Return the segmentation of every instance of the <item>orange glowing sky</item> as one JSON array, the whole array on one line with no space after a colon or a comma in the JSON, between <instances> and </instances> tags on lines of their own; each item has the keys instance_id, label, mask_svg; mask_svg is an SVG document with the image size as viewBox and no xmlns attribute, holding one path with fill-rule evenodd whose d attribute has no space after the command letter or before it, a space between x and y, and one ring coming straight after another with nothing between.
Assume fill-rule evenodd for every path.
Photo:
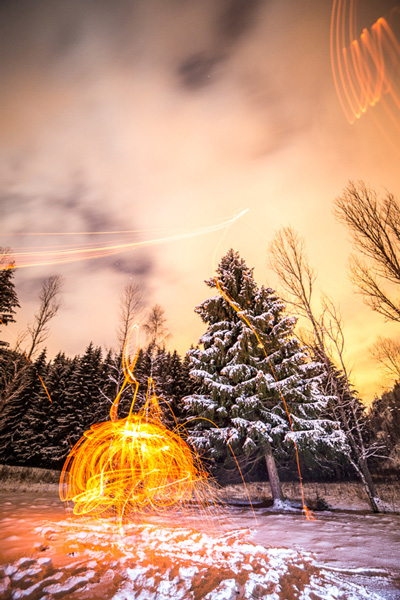
<instances>
[{"instance_id":1,"label":"orange glowing sky","mask_svg":"<svg viewBox=\"0 0 400 600\"><path fill-rule=\"evenodd\" d=\"M141 284L148 307L157 302L165 308L172 337L169 345L182 353L203 334L204 326L192 309L210 294L203 281L211 276L218 260L230 246L239 251L249 266L254 266L257 282L277 286L274 274L267 268L267 246L277 228L291 224L306 240L310 262L319 272L316 291L324 290L340 304L344 318L348 360L357 386L367 401L386 383L367 351L378 335L398 336L398 326L385 322L365 306L347 279L347 262L351 247L346 230L333 219L332 203L350 180L364 180L381 193L385 188L400 198L400 134L380 102L350 126L335 91L330 58L330 27L332 4L329 0L201 0L135 0L5 1L0 6L0 122L1 246L22 247L75 244L79 247L93 243L92 236L29 236L20 234L142 230L128 242L168 237L213 226L246 208L250 210L224 234L219 230L195 237L142 247L95 260L20 269L14 278L21 303L16 330L22 330L37 306L37 294L44 277L58 273L64 277L64 308L53 323L48 345L50 356L61 349L70 354L82 353L90 341L108 348L115 345L119 295L130 279ZM358 33L384 16L400 39L398 1L366 1L355 4ZM101 243L126 244L127 234L98 236Z\"/></svg>"}]
</instances>

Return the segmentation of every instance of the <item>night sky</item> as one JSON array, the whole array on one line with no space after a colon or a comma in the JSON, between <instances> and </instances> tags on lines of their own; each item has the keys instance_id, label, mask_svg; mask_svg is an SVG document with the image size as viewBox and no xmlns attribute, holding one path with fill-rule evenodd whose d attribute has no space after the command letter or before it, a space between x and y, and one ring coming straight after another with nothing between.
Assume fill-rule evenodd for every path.
<instances>
[{"instance_id":1,"label":"night sky","mask_svg":"<svg viewBox=\"0 0 400 600\"><path fill-rule=\"evenodd\" d=\"M267 247L277 229L290 224L306 239L310 263L318 270L316 297L322 289L340 305L344 319L348 359L358 388L367 400L382 391L383 378L367 351L378 335L397 337L398 328L367 308L348 280L348 257L352 249L347 230L333 218L332 205L350 180L364 180L381 194L388 190L400 198L400 111L389 114L387 96L350 125L340 104L333 80L330 55L331 0L112 0L3 0L0 5L0 137L1 244L16 250L55 247L136 243L188 233L220 224L242 210L250 210L225 232L221 229L195 237L138 247L112 256L61 265L29 266L18 270L14 279L22 308L17 313L17 326L3 328L3 336L12 342L12 335L23 329L38 305L37 296L44 278L57 273L64 277L64 307L53 323L48 345L50 356L62 349L69 354L82 353L90 341L108 348L115 345L119 298L126 283L137 282L142 288L147 307L159 302L165 309L171 336L169 345L183 353L204 333L204 325L192 310L211 293L204 284L229 246L239 251L249 266L254 266L257 283L277 287L277 280L267 264ZM355 5L357 36L383 16L400 40L399 2L366 0ZM134 233L89 235L95 232L118 232L130 230Z\"/></svg>"}]
</instances>

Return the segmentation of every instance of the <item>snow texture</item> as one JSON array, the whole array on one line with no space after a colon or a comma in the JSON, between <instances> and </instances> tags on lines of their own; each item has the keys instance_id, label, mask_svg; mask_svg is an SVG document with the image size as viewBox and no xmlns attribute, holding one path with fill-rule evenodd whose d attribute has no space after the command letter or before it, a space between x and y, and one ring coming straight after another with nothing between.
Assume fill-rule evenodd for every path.
<instances>
[{"instance_id":1,"label":"snow texture","mask_svg":"<svg viewBox=\"0 0 400 600\"><path fill-rule=\"evenodd\" d=\"M169 527L156 523L147 523L126 525L122 536L112 521L68 520L49 522L36 528L37 534L46 542L62 544L64 560L55 565L51 559L44 557L25 557L1 567L0 598L14 600L57 600L63 598L101 598L105 600L231 600L235 599L302 600L377 600L379 596L369 592L363 587L348 582L334 570L321 568L310 553L284 548L267 548L250 541L251 530L245 529L226 532L200 531L184 527Z\"/></svg>"}]
</instances>

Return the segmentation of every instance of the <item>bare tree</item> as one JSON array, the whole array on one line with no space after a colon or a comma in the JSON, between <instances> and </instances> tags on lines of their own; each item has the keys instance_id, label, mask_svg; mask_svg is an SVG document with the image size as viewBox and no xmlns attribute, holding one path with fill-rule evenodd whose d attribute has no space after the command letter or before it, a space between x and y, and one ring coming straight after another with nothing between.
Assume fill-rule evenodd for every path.
<instances>
[{"instance_id":1,"label":"bare tree","mask_svg":"<svg viewBox=\"0 0 400 600\"><path fill-rule=\"evenodd\" d=\"M2 410L6 404L12 402L27 386L29 381L26 375L31 366L31 359L49 335L49 322L57 313L61 305L59 295L62 285L62 279L58 276L53 276L44 281L39 297L40 299L40 305L32 324L28 325L26 333L18 340L15 348L5 353L1 358L1 365L0 387L2 391L0 399L0 410ZM29 349L21 353L21 346L29 334L31 339Z\"/></svg>"},{"instance_id":2,"label":"bare tree","mask_svg":"<svg viewBox=\"0 0 400 600\"><path fill-rule=\"evenodd\" d=\"M62 304L59 296L63 283L61 276L56 275L51 277L44 281L39 297L40 301L40 306L34 317L33 323L28 325L28 330L31 340L29 348L26 352L27 359L30 359L40 347L47 338L49 334L49 323L57 314Z\"/></svg>"},{"instance_id":3,"label":"bare tree","mask_svg":"<svg viewBox=\"0 0 400 600\"><path fill-rule=\"evenodd\" d=\"M363 182L356 183L350 182L340 198L336 199L334 205L334 213L337 219L348 227L355 247L364 259L356 255L352 255L350 259L351 279L363 296L366 303L375 311L382 315L388 320L400 322L400 302L397 296L398 288L394 287L400 284L400 207L394 195L387 193L383 199L378 198L377 194Z\"/></svg>"},{"instance_id":4,"label":"bare tree","mask_svg":"<svg viewBox=\"0 0 400 600\"><path fill-rule=\"evenodd\" d=\"M142 291L138 284L130 283L125 286L123 293L120 297L119 318L117 331L118 347L118 351L112 351L113 360L112 365L110 379L115 387L113 391L113 398L106 398L107 401L113 402L123 384L125 376L122 357L126 342L134 324L140 319L143 309ZM126 387L126 395L130 392Z\"/></svg>"},{"instance_id":5,"label":"bare tree","mask_svg":"<svg viewBox=\"0 0 400 600\"><path fill-rule=\"evenodd\" d=\"M269 246L270 266L278 276L282 286L289 294L287 300L289 304L296 308L297 312L308 320L312 327L311 335L316 339L319 347L324 348L324 338L321 328L321 324L314 314L312 306L312 298L313 288L316 278L315 270L309 265L306 253L304 240L300 238L297 232L290 227L286 227L276 233L274 239ZM309 338L310 332L304 332L304 337Z\"/></svg>"},{"instance_id":6,"label":"bare tree","mask_svg":"<svg viewBox=\"0 0 400 600\"><path fill-rule=\"evenodd\" d=\"M278 232L269 247L270 255L269 264L278 276L282 286L289 293L288 301L296 310L298 314L307 318L312 330L302 335L313 356L323 363L327 377L326 384L327 392L335 399L330 407L336 420L340 422L351 450L349 457L354 468L362 480L372 508L376 512L380 512L382 505L368 468L367 459L377 448L367 448L363 435L363 424L361 404L352 386L344 355L345 343L341 315L333 303L326 295L322 300L322 313L317 315L312 305L313 295L313 287L316 277L315 271L310 267L305 251L304 242L292 228L285 228Z\"/></svg>"},{"instance_id":7,"label":"bare tree","mask_svg":"<svg viewBox=\"0 0 400 600\"><path fill-rule=\"evenodd\" d=\"M119 324L117 332L118 340L121 349L122 349L134 322L138 320L143 310L142 291L138 284L129 283L125 287L124 291L120 299Z\"/></svg>"},{"instance_id":8,"label":"bare tree","mask_svg":"<svg viewBox=\"0 0 400 600\"><path fill-rule=\"evenodd\" d=\"M147 354L150 360L150 378L155 377L159 367L162 363L165 352L165 345L170 336L166 324L167 320L165 316L165 311L159 304L155 304L151 309L144 326L144 331L145 331L148 343Z\"/></svg>"},{"instance_id":9,"label":"bare tree","mask_svg":"<svg viewBox=\"0 0 400 600\"><path fill-rule=\"evenodd\" d=\"M371 355L378 361L386 374L398 381L400 380L400 341L395 340L379 336L373 346L371 346L370 351Z\"/></svg>"},{"instance_id":10,"label":"bare tree","mask_svg":"<svg viewBox=\"0 0 400 600\"><path fill-rule=\"evenodd\" d=\"M27 387L28 381L25 376L25 375L29 368L29 364L24 356L17 351L7 349L8 351L0 353L0 423L1 421L1 415L6 403L11 402Z\"/></svg>"},{"instance_id":11,"label":"bare tree","mask_svg":"<svg viewBox=\"0 0 400 600\"><path fill-rule=\"evenodd\" d=\"M166 323L165 311L159 304L155 304L151 309L146 321L144 327L149 345L155 348L162 348L170 336Z\"/></svg>"}]
</instances>

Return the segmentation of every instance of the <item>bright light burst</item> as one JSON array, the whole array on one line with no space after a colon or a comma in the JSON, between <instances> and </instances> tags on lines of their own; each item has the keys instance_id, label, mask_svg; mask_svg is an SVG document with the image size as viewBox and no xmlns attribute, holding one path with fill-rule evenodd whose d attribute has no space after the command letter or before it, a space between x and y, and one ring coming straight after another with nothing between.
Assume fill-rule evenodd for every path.
<instances>
[{"instance_id":1,"label":"bright light burst","mask_svg":"<svg viewBox=\"0 0 400 600\"><path fill-rule=\"evenodd\" d=\"M191 450L183 439L143 413L139 413L115 422L110 421L93 425L75 446L68 457L63 470L62 482L66 484L67 491L61 488L61 500L72 500L74 504L74 513L108 516L116 515L121 519L126 519L139 512L148 509L160 511L191 500L195 482L201 480L201 474L195 466Z\"/></svg>"},{"instance_id":2,"label":"bright light burst","mask_svg":"<svg viewBox=\"0 0 400 600\"><path fill-rule=\"evenodd\" d=\"M125 382L113 404L110 413L111 420L93 425L76 444L68 456L62 471L60 482L60 496L63 501L74 501L74 514L109 517L116 516L120 524L148 511L158 513L182 506L200 498L201 484L207 480L207 476L197 457L181 436L165 427L161 420L161 411L151 377L149 381L146 400L142 409L134 414L133 410L139 385L133 374L134 363L130 364L124 353ZM129 415L125 418L117 419L118 404L124 387L129 383L134 385L134 393Z\"/></svg>"}]
</instances>

